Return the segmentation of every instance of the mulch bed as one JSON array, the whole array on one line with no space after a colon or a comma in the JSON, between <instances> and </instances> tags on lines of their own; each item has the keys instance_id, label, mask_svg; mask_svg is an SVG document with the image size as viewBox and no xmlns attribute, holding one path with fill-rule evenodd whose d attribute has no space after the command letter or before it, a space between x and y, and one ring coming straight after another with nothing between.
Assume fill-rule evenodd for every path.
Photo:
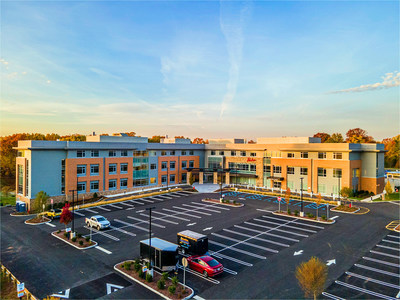
<instances>
[{"instance_id":1,"label":"mulch bed","mask_svg":"<svg viewBox=\"0 0 400 300\"><path fill-rule=\"evenodd\" d=\"M190 290L186 289L184 293L184 288L182 284L179 283L177 284L175 294L171 294L168 290L168 287L172 285L171 279L167 279L165 283L165 289L160 290L157 286L157 282L163 277L161 275L154 270L153 271L153 278L152 282L148 282L144 279L139 277L138 273L135 272L133 265L134 261L130 261L132 262L131 270L126 270L123 266L124 262L120 263L115 267L130 276L138 280L157 291L163 294L167 297L171 299L177 300L182 299L186 297L190 294Z\"/></svg>"},{"instance_id":2,"label":"mulch bed","mask_svg":"<svg viewBox=\"0 0 400 300\"><path fill-rule=\"evenodd\" d=\"M64 235L65 231L66 230L62 230L59 232L57 231L53 232L53 234L63 239L64 240L69 242L80 248L85 248L90 246L94 244L94 242L92 241L87 242L85 238L84 237L80 237L80 239L76 234L76 240L74 243L70 237L69 239ZM80 246L79 241L83 241L83 244L81 245ZM70 234L71 233L68 233L68 237Z\"/></svg>"},{"instance_id":3,"label":"mulch bed","mask_svg":"<svg viewBox=\"0 0 400 300\"><path fill-rule=\"evenodd\" d=\"M45 223L49 221L50 221L50 219L46 217L38 216L40 217L35 217L26 221L26 223L35 224Z\"/></svg>"},{"instance_id":4,"label":"mulch bed","mask_svg":"<svg viewBox=\"0 0 400 300\"><path fill-rule=\"evenodd\" d=\"M204 202L210 202L215 203L228 205L236 207L238 206L242 206L242 204L240 203L236 203L236 204L229 202L231 203L224 202L220 202L220 200L214 199L203 199Z\"/></svg>"},{"instance_id":5,"label":"mulch bed","mask_svg":"<svg viewBox=\"0 0 400 300\"><path fill-rule=\"evenodd\" d=\"M360 208L356 207L353 207L355 206L349 207L344 205L340 205L340 206L335 207L330 210L335 211L339 211L350 212L354 212Z\"/></svg>"},{"instance_id":6,"label":"mulch bed","mask_svg":"<svg viewBox=\"0 0 400 300\"><path fill-rule=\"evenodd\" d=\"M274 213L277 214L287 216L295 217L301 219L308 220L312 220L321 222L330 223L334 221L332 220L324 220L320 217L318 217L318 220L316 217L312 217L312 218L306 216L302 217L299 215L290 214L290 215L285 212L278 212L278 211Z\"/></svg>"}]
</instances>

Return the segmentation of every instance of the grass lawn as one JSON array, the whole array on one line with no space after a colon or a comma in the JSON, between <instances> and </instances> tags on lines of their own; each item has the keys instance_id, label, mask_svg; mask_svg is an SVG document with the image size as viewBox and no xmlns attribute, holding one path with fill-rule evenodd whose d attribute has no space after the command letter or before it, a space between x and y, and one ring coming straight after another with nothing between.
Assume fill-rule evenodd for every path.
<instances>
[{"instance_id":1,"label":"grass lawn","mask_svg":"<svg viewBox=\"0 0 400 300\"><path fill-rule=\"evenodd\" d=\"M0 192L0 202L2 206L10 204L11 205L15 205L16 203L16 199L15 195L7 194L9 195L4 195L4 194Z\"/></svg>"},{"instance_id":2,"label":"grass lawn","mask_svg":"<svg viewBox=\"0 0 400 300\"><path fill-rule=\"evenodd\" d=\"M385 196L385 200L383 201L387 201L400 200L400 192L396 192L391 194L386 194ZM383 200L377 199L372 200L375 202L378 202Z\"/></svg>"}]
</instances>

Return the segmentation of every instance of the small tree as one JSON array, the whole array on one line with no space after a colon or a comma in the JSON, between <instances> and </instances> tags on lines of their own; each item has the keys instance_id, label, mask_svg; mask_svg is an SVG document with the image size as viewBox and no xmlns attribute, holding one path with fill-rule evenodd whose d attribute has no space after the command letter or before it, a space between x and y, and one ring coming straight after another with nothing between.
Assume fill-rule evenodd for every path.
<instances>
[{"instance_id":1,"label":"small tree","mask_svg":"<svg viewBox=\"0 0 400 300\"><path fill-rule=\"evenodd\" d=\"M291 191L289 187L288 186L285 194L285 199L287 206L287 213L289 210L289 205L291 193Z\"/></svg>"},{"instance_id":2,"label":"small tree","mask_svg":"<svg viewBox=\"0 0 400 300\"><path fill-rule=\"evenodd\" d=\"M319 258L315 257L311 257L309 261L301 263L296 269L296 277L298 281L299 285L304 292L306 297L313 295L314 300L316 300L318 295L322 292L327 278L327 267Z\"/></svg>"},{"instance_id":3,"label":"small tree","mask_svg":"<svg viewBox=\"0 0 400 300\"><path fill-rule=\"evenodd\" d=\"M45 205L46 206L48 198L49 200L49 195L43 191L41 191L37 193L35 197L35 201L33 203L32 207L35 212L39 212L43 210L43 205Z\"/></svg>"},{"instance_id":4,"label":"small tree","mask_svg":"<svg viewBox=\"0 0 400 300\"><path fill-rule=\"evenodd\" d=\"M348 198L349 197L352 195L352 189L348 187L343 187L340 192L341 196Z\"/></svg>"},{"instance_id":5,"label":"small tree","mask_svg":"<svg viewBox=\"0 0 400 300\"><path fill-rule=\"evenodd\" d=\"M393 193L393 189L389 181L388 181L386 185L385 186L385 190L388 195Z\"/></svg>"},{"instance_id":6,"label":"small tree","mask_svg":"<svg viewBox=\"0 0 400 300\"><path fill-rule=\"evenodd\" d=\"M60 223L66 224L65 225L65 227L72 221L73 217L73 216L70 210L69 211L70 206L69 203L66 203L62 210L62 212L60 218Z\"/></svg>"},{"instance_id":7,"label":"small tree","mask_svg":"<svg viewBox=\"0 0 400 300\"><path fill-rule=\"evenodd\" d=\"M317 206L317 220L318 218L318 210L322 200L322 197L320 193L317 195L317 198L315 202Z\"/></svg>"}]
</instances>

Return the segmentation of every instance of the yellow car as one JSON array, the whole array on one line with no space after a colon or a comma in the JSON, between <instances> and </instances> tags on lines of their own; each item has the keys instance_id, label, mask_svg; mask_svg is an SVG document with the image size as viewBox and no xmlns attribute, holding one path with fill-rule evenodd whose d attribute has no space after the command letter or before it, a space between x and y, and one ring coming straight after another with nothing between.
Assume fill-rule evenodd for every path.
<instances>
[{"instance_id":1,"label":"yellow car","mask_svg":"<svg viewBox=\"0 0 400 300\"><path fill-rule=\"evenodd\" d=\"M51 210L46 212L45 216L51 219L52 221L55 218L59 218L61 216L62 210L60 209L51 209Z\"/></svg>"}]
</instances>

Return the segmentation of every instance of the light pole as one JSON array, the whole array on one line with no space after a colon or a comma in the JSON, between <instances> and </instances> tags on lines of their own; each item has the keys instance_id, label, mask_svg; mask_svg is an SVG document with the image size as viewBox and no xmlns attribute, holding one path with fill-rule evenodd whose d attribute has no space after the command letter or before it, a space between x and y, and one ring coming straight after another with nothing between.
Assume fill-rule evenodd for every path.
<instances>
[{"instance_id":1,"label":"light pole","mask_svg":"<svg viewBox=\"0 0 400 300\"><path fill-rule=\"evenodd\" d=\"M167 192L168 190L169 176L169 172L168 161L167 163Z\"/></svg>"},{"instance_id":2,"label":"light pole","mask_svg":"<svg viewBox=\"0 0 400 300\"><path fill-rule=\"evenodd\" d=\"M154 207L150 207L145 209L149 211L149 270L150 272L152 267L151 250L151 211L156 208ZM148 273L151 274L153 273Z\"/></svg>"},{"instance_id":3,"label":"light pole","mask_svg":"<svg viewBox=\"0 0 400 300\"><path fill-rule=\"evenodd\" d=\"M75 234L74 229L74 200L75 190L77 193L77 198L78 196L78 190L72 189L74 190L69 190L69 192L72 192L72 230L71 234L73 238Z\"/></svg>"},{"instance_id":4,"label":"light pole","mask_svg":"<svg viewBox=\"0 0 400 300\"><path fill-rule=\"evenodd\" d=\"M301 188L300 192L301 204L301 209L300 216L303 217L304 217L303 204L303 180L304 178L302 177L300 178L301 182Z\"/></svg>"},{"instance_id":5,"label":"light pole","mask_svg":"<svg viewBox=\"0 0 400 300\"><path fill-rule=\"evenodd\" d=\"M340 205L340 177L338 177L338 199Z\"/></svg>"}]
</instances>

